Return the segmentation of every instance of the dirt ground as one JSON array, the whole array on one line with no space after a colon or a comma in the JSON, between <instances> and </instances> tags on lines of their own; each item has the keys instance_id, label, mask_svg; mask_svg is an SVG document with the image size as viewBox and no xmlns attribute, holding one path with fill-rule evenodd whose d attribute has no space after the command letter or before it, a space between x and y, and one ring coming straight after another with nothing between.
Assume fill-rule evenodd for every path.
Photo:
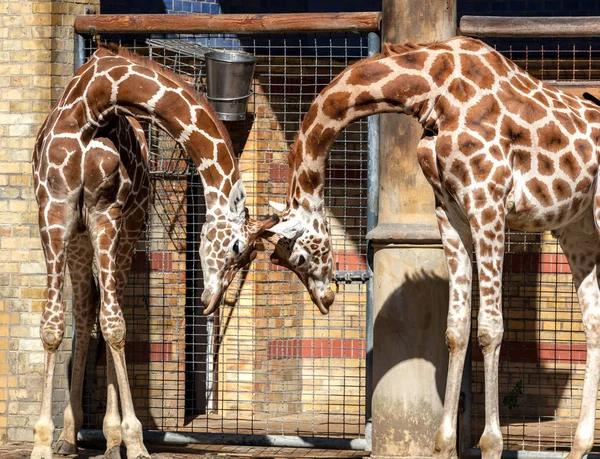
<instances>
[{"instance_id":1,"label":"dirt ground","mask_svg":"<svg viewBox=\"0 0 600 459\"><path fill-rule=\"evenodd\" d=\"M228 458L237 459L260 458L268 459L289 458L342 459L358 459L368 456L364 451L358 451L323 449L243 446L217 445L199 445L179 446L155 445L151 444L147 446L152 459L187 459L192 458L223 459ZM32 443L9 443L0 446L0 459L28 459L32 448ZM80 454L68 457L74 459L104 459L103 451L80 448Z\"/></svg>"}]
</instances>

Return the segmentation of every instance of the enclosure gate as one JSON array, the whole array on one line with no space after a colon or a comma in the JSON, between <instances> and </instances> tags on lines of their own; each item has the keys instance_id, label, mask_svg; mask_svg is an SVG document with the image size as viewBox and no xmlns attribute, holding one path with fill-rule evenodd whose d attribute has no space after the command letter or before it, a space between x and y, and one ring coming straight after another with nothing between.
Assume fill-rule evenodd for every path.
<instances>
[{"instance_id":1,"label":"enclosure gate","mask_svg":"<svg viewBox=\"0 0 600 459\"><path fill-rule=\"evenodd\" d=\"M335 256L336 301L328 317L320 314L293 273L271 266L266 252L258 256L249 271L238 274L217 314L205 318L201 312L202 275L198 254L198 239L205 212L201 183L185 152L160 130L147 126L152 184L151 215L136 252L125 299L128 365L136 412L148 434L167 440L300 446L308 445L365 449L368 327L367 286L370 282L365 235L375 216L367 213L369 150L377 153L375 120L357 122L343 132L331 152L326 185L326 200ZM185 76L201 92L205 87L204 47L249 51L258 58L246 121L226 123L240 161L251 215L270 215L268 200L285 201L287 174L287 150L311 101L337 74L353 62L379 50L379 35L353 27L341 32L235 34L228 33L160 34L106 34L97 28L101 40L114 41ZM99 437L105 405L105 359L96 350L92 341L84 393L84 438ZM95 49L98 37L86 36L75 39L80 62L84 62Z\"/></svg>"}]
</instances>

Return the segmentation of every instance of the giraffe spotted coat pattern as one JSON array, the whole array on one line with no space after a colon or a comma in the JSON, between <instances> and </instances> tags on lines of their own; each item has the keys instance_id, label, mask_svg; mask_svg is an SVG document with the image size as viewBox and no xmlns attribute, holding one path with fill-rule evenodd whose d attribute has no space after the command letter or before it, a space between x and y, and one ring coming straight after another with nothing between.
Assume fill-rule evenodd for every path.
<instances>
[{"instance_id":1,"label":"giraffe spotted coat pattern","mask_svg":"<svg viewBox=\"0 0 600 459\"><path fill-rule=\"evenodd\" d=\"M503 331L501 291L505 228L528 231L555 230L571 267L582 312L588 350L580 417L569 459L579 459L593 447L596 400L600 375L600 299L597 272L600 259L600 193L598 189L598 144L600 136L600 109L596 105L542 83L477 39L458 37L430 45L384 45L383 53L358 62L341 73L318 95L306 114L290 152L286 205L275 205L283 213L280 223L271 229L270 241L276 244L271 260L294 271L307 287L315 304L325 314L335 298L329 287L332 274L332 254L323 201L326 161L333 142L342 129L357 119L377 113L396 112L416 117L425 130L416 152L422 170L434 191L436 213L448 266L450 297L446 337L450 355L443 419L435 439L435 454L447 458L455 454L457 413L462 372L469 337L471 312L472 254L476 254L479 285L478 339L484 355L485 387L485 428L479 443L484 458L499 458L503 447L498 414L498 360Z\"/></svg>"},{"instance_id":2,"label":"giraffe spotted coat pattern","mask_svg":"<svg viewBox=\"0 0 600 459\"><path fill-rule=\"evenodd\" d=\"M143 443L141 425L135 415L127 376L124 351L126 330L122 312L122 292L129 267L132 247L142 224L148 186L140 185L139 205L132 210L132 227L126 227L127 198L132 188L128 159L119 149L121 141L104 136L108 125L119 117L132 117L152 123L164 130L183 146L194 162L203 182L207 213L201 236L200 253L205 283L202 299L207 314L214 311L237 271L256 256L255 242L262 232L276 222L273 218L258 222L249 218L245 205L246 194L228 134L207 101L177 75L148 60L116 47L101 47L72 79L39 131L33 155L34 186L39 208L40 233L47 266L48 299L42 315L40 333L45 351L45 374L40 417L34 428L34 448L31 459L52 458L51 444L54 427L51 414L52 383L56 352L64 336L64 312L62 292L66 264L77 266L85 261L90 267L94 257L98 274L101 330L109 346L109 405L103 428L109 447L114 446L111 457L118 457L118 446L122 439L126 446L128 459L149 458ZM60 453L73 450L80 414L73 409L69 421L74 425L56 446ZM87 335L92 307L88 304L79 306L82 315L76 322L76 334ZM87 280L87 287L81 284L81 302L95 301L91 282ZM138 138L136 170L142 162L142 139ZM112 404L117 404L117 393L121 404L122 420Z\"/></svg>"}]
</instances>

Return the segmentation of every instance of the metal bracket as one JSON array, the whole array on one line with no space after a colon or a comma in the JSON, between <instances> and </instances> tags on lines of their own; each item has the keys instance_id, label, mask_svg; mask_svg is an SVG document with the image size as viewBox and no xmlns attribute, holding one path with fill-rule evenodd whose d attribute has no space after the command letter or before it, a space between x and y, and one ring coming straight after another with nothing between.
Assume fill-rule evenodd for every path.
<instances>
[{"instance_id":1,"label":"metal bracket","mask_svg":"<svg viewBox=\"0 0 600 459\"><path fill-rule=\"evenodd\" d=\"M366 283L371 277L368 271L356 270L348 270L344 271L336 271L333 276L333 282L337 284L362 283Z\"/></svg>"}]
</instances>

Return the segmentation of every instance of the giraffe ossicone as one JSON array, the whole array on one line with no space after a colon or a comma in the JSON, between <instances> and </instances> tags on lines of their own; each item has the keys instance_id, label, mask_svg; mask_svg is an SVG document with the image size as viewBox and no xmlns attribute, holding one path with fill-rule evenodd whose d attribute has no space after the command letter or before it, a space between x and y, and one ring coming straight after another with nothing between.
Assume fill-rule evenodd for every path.
<instances>
[{"instance_id":1,"label":"giraffe ossicone","mask_svg":"<svg viewBox=\"0 0 600 459\"><path fill-rule=\"evenodd\" d=\"M447 262L450 292L446 335L450 356L442 421L434 442L434 454L447 459L456 454L456 429L461 380L470 331L471 315L472 255L476 254L480 299L477 336L484 357L485 387L485 427L479 443L484 459L500 459L503 443L499 420L498 393L499 350L503 334L502 303L502 273L506 227L526 231L556 230L572 271L586 332L587 362L579 420L569 459L579 459L593 447L595 414L600 373L600 293L597 276L600 265L600 183L598 177L600 134L600 108L592 103L544 84L480 41L465 36L426 45L383 45L383 52L347 67L314 100L290 149L286 205L279 224L271 231L302 225L305 229L297 238L268 234L268 239L275 244L271 260L297 273L321 312L327 312L326 302L333 302L333 292L328 288L332 275L332 255L330 238L324 209L310 205L323 199L327 158L333 142L342 129L355 120L378 113L394 112L414 116L424 128L416 153L422 171L435 192L435 210Z\"/></svg>"},{"instance_id":2,"label":"giraffe ossicone","mask_svg":"<svg viewBox=\"0 0 600 459\"><path fill-rule=\"evenodd\" d=\"M34 149L33 166L35 192L39 207L40 233L47 266L48 294L40 325L40 335L45 349L45 373L40 416L34 427L34 447L31 459L51 459L54 425L52 419L52 391L56 352L64 336L65 318L62 294L66 263L73 281L77 336L70 402L65 414L65 429L57 445L57 453L76 453L76 438L83 419L81 404L82 370L85 366L87 343L96 315L96 304L100 302L100 328L107 343L108 401L103 428L107 441L107 457L118 457L121 440L126 444L128 459L150 458L142 440L142 426L135 414L125 363L126 327L122 310L123 294L134 246L145 220L148 197L147 146L138 120L147 121L164 130L184 148L195 164L202 181L207 213L201 236L200 255L206 287L201 299L207 307L204 312L214 312L236 273L256 257L256 243L261 234L277 222L277 218L251 219L245 206L246 196L239 168L228 133L208 102L179 76L151 61L115 46L101 46L70 81L40 129ZM93 279L92 265L95 261L98 274L99 292Z\"/></svg>"}]
</instances>

